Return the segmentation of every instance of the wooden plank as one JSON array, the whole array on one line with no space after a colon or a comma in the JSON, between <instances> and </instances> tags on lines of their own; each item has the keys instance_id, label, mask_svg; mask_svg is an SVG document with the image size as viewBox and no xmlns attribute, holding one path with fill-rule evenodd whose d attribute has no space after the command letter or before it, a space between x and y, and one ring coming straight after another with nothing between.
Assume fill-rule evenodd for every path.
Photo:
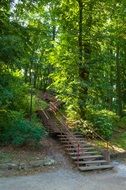
<instances>
[{"instance_id":1,"label":"wooden plank","mask_svg":"<svg viewBox=\"0 0 126 190\"><path fill-rule=\"evenodd\" d=\"M79 155L83 155L87 154L85 155L90 154L88 155L93 154L98 154L98 152L96 151L92 151L88 152L90 151L85 152L83 151L84 152L79 152ZM67 154L72 155L78 155L78 153L76 152L70 152Z\"/></svg>"},{"instance_id":2,"label":"wooden plank","mask_svg":"<svg viewBox=\"0 0 126 190\"><path fill-rule=\"evenodd\" d=\"M70 135L68 134L59 135L61 134L57 135L60 137L70 137ZM80 138L78 137L85 138L83 136L79 135L73 135L77 138L77 137Z\"/></svg>"},{"instance_id":3,"label":"wooden plank","mask_svg":"<svg viewBox=\"0 0 126 190\"><path fill-rule=\"evenodd\" d=\"M72 145L68 144L63 146L68 147L72 147L76 148L79 147L75 144L70 144ZM83 144L83 147L82 144L80 148L91 147L93 147L91 145L87 144Z\"/></svg>"},{"instance_id":4,"label":"wooden plank","mask_svg":"<svg viewBox=\"0 0 126 190\"><path fill-rule=\"evenodd\" d=\"M66 139L74 140L74 142L76 138L77 141L85 141L85 139L84 138L80 138L65 136L67 137L58 137L62 140L68 140ZM86 140L86 142L87 142L87 141Z\"/></svg>"},{"instance_id":5,"label":"wooden plank","mask_svg":"<svg viewBox=\"0 0 126 190\"><path fill-rule=\"evenodd\" d=\"M90 150L94 150L94 147L88 147L86 148L80 147L80 151L85 150L83 151ZM66 148L66 150L71 151L76 151L78 149L74 148Z\"/></svg>"},{"instance_id":6,"label":"wooden plank","mask_svg":"<svg viewBox=\"0 0 126 190\"><path fill-rule=\"evenodd\" d=\"M87 161L82 161L76 162L78 161L74 162L77 164L78 162L79 165L84 164L96 164L109 163L105 160L91 160Z\"/></svg>"},{"instance_id":7,"label":"wooden plank","mask_svg":"<svg viewBox=\"0 0 126 190\"><path fill-rule=\"evenodd\" d=\"M103 156L101 155L89 155L85 156L80 156L79 155L79 160L83 159L87 159L98 158L103 158ZM75 160L77 160L78 158L78 156L76 156L72 157L74 156L70 157Z\"/></svg>"},{"instance_id":8,"label":"wooden plank","mask_svg":"<svg viewBox=\"0 0 126 190\"><path fill-rule=\"evenodd\" d=\"M79 144L77 143L79 143L83 145L83 144L88 143L86 141L74 140L68 139L64 139L66 140L61 140L61 142L69 142L74 144L75 143Z\"/></svg>"},{"instance_id":9,"label":"wooden plank","mask_svg":"<svg viewBox=\"0 0 126 190\"><path fill-rule=\"evenodd\" d=\"M98 166L88 166L84 167L84 166L79 167L79 170L82 171L96 170L103 169L112 169L114 167L111 165L102 165Z\"/></svg>"}]
</instances>

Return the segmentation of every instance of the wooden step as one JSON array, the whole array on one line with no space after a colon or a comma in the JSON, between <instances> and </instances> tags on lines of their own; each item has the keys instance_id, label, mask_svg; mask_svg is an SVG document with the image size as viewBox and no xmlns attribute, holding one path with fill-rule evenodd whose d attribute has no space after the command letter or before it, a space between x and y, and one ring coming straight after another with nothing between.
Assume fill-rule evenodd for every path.
<instances>
[{"instance_id":1,"label":"wooden step","mask_svg":"<svg viewBox=\"0 0 126 190\"><path fill-rule=\"evenodd\" d=\"M62 140L66 140L70 139L71 140L75 140L75 138L78 142L80 140L81 141L85 141L85 139L83 138L78 138L74 137L76 138L72 137L61 137L58 139Z\"/></svg>"},{"instance_id":2,"label":"wooden step","mask_svg":"<svg viewBox=\"0 0 126 190\"><path fill-rule=\"evenodd\" d=\"M63 134L65 133L59 133L61 134L56 135L60 137L61 136L67 136L69 134L67 133Z\"/></svg>"},{"instance_id":3,"label":"wooden step","mask_svg":"<svg viewBox=\"0 0 126 190\"><path fill-rule=\"evenodd\" d=\"M83 140L84 141L80 141L76 140L78 141L74 140L68 139L70 140L65 139L67 140L59 140L62 142L67 142L72 144L73 142L73 145L77 144L75 145L79 144L82 145L87 144L87 142Z\"/></svg>"},{"instance_id":4,"label":"wooden step","mask_svg":"<svg viewBox=\"0 0 126 190\"><path fill-rule=\"evenodd\" d=\"M85 144L87 142L83 140L82 141L80 140L74 140L68 139L70 140L65 139L67 140L61 140L61 142L65 142L76 143Z\"/></svg>"},{"instance_id":5,"label":"wooden step","mask_svg":"<svg viewBox=\"0 0 126 190\"><path fill-rule=\"evenodd\" d=\"M83 149L85 151L90 150L94 150L94 147L89 147L85 148L81 147L79 148L81 152ZM66 148L67 151L77 151L77 148Z\"/></svg>"},{"instance_id":6,"label":"wooden step","mask_svg":"<svg viewBox=\"0 0 126 190\"><path fill-rule=\"evenodd\" d=\"M88 164L100 164L109 163L105 160L91 160L87 161L82 161L76 162L78 161L74 162L77 164L78 162L79 165Z\"/></svg>"},{"instance_id":7,"label":"wooden step","mask_svg":"<svg viewBox=\"0 0 126 190\"><path fill-rule=\"evenodd\" d=\"M85 142L85 138L79 137L78 138L76 137L64 136L66 137L58 137L62 140L68 139L75 140L75 139L78 140L84 140Z\"/></svg>"},{"instance_id":8,"label":"wooden step","mask_svg":"<svg viewBox=\"0 0 126 190\"><path fill-rule=\"evenodd\" d=\"M81 166L80 165L79 170L82 171L96 170L103 169L112 169L114 167L111 165L102 165L98 166L85 166L87 167Z\"/></svg>"},{"instance_id":9,"label":"wooden step","mask_svg":"<svg viewBox=\"0 0 126 190\"><path fill-rule=\"evenodd\" d=\"M79 155L83 155L87 154L85 155L90 154L88 155L93 154L98 154L98 152L96 151L87 152L89 151L84 152L83 150L83 152L79 152ZM72 155L78 155L78 153L76 152L70 152L67 154Z\"/></svg>"},{"instance_id":10,"label":"wooden step","mask_svg":"<svg viewBox=\"0 0 126 190\"><path fill-rule=\"evenodd\" d=\"M77 150L78 149L78 145L74 143L66 142L60 142L64 144L64 147L68 148L72 148L71 147L76 149ZM82 147L83 148L91 147L92 146L85 143L81 144L82 143L78 143L80 144L79 151Z\"/></svg>"},{"instance_id":11,"label":"wooden step","mask_svg":"<svg viewBox=\"0 0 126 190\"><path fill-rule=\"evenodd\" d=\"M65 134L63 135L59 134L56 136L61 137L70 137L70 135L69 134ZM85 138L83 136L79 135L73 135L77 138L78 137L79 138L80 137Z\"/></svg>"},{"instance_id":12,"label":"wooden step","mask_svg":"<svg viewBox=\"0 0 126 190\"><path fill-rule=\"evenodd\" d=\"M79 156L79 160L86 159L92 159L99 158L103 158L103 156L101 155L89 155L85 156L81 155L83 156ZM78 156L76 156L72 157L74 156L70 157L74 160L77 160L78 158Z\"/></svg>"},{"instance_id":13,"label":"wooden step","mask_svg":"<svg viewBox=\"0 0 126 190\"><path fill-rule=\"evenodd\" d=\"M83 136L84 138L84 135L77 133L73 133L75 132L71 133L75 136Z\"/></svg>"},{"instance_id":14,"label":"wooden step","mask_svg":"<svg viewBox=\"0 0 126 190\"><path fill-rule=\"evenodd\" d=\"M71 147L75 148L79 147L75 144L67 144L63 146L67 147ZM91 145L87 144L83 144L82 146L81 144L80 150L81 148L92 147Z\"/></svg>"}]
</instances>

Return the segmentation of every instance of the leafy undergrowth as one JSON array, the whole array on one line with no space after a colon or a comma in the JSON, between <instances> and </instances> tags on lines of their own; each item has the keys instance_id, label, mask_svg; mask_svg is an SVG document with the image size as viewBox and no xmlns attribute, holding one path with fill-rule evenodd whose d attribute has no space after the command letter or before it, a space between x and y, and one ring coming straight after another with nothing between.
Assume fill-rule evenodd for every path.
<instances>
[{"instance_id":1,"label":"leafy undergrowth","mask_svg":"<svg viewBox=\"0 0 126 190\"><path fill-rule=\"evenodd\" d=\"M126 131L123 132L123 131L120 133L115 133L112 138L111 142L113 145L123 149L126 150Z\"/></svg>"},{"instance_id":2,"label":"leafy undergrowth","mask_svg":"<svg viewBox=\"0 0 126 190\"><path fill-rule=\"evenodd\" d=\"M117 131L114 132L112 137L111 142L115 147L119 147L118 148L126 151L126 116L124 117L122 117L117 124Z\"/></svg>"},{"instance_id":3,"label":"leafy undergrowth","mask_svg":"<svg viewBox=\"0 0 126 190\"><path fill-rule=\"evenodd\" d=\"M112 150L110 151L114 153L117 152L125 152L126 150L126 132L124 131L120 132L119 134L119 132L115 132L112 138L109 142L110 143L109 145L109 149ZM97 146L102 148L106 148L106 143L100 140L93 140L92 143L93 144Z\"/></svg>"},{"instance_id":4,"label":"leafy undergrowth","mask_svg":"<svg viewBox=\"0 0 126 190\"><path fill-rule=\"evenodd\" d=\"M45 109L49 106L47 102L35 95L33 97L32 104L33 109L32 107L33 111L33 112L40 109L44 110ZM30 101L30 97L29 95L29 99Z\"/></svg>"}]
</instances>

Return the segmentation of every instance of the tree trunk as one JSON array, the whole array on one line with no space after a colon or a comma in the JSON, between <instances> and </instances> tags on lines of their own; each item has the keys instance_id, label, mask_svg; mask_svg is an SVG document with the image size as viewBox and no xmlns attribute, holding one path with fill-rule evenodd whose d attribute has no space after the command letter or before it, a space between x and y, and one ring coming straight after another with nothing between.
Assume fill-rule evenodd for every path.
<instances>
[{"instance_id":1,"label":"tree trunk","mask_svg":"<svg viewBox=\"0 0 126 190\"><path fill-rule=\"evenodd\" d=\"M122 93L121 90L122 92L121 81L121 69L119 57L120 52L119 51L119 47L117 44L116 51L116 87L117 101L117 114L120 116L122 116Z\"/></svg>"},{"instance_id":2,"label":"tree trunk","mask_svg":"<svg viewBox=\"0 0 126 190\"><path fill-rule=\"evenodd\" d=\"M83 62L82 64L83 52L82 39L82 26L83 14L82 16L83 12L83 5L82 0L77 1L79 2L79 34L78 38L79 42L79 58L80 66L82 66Z\"/></svg>"},{"instance_id":3,"label":"tree trunk","mask_svg":"<svg viewBox=\"0 0 126 190\"><path fill-rule=\"evenodd\" d=\"M78 38L79 44L78 42L79 48L79 76L80 80L79 95L79 102L80 114L81 118L85 119L86 103L88 92L88 86L87 86L89 78L89 73L88 66L90 62L91 51L91 47L90 42L89 40L84 39L84 44L83 41L83 27L82 29L83 23L83 4L82 0L80 0L78 1L79 5L79 34ZM90 34L90 29L92 21L92 12L91 14L92 8L92 4L89 4L89 17L87 19L86 26L85 24L86 35L89 36ZM84 45L84 50L83 48ZM84 60L83 58L84 56Z\"/></svg>"}]
</instances>

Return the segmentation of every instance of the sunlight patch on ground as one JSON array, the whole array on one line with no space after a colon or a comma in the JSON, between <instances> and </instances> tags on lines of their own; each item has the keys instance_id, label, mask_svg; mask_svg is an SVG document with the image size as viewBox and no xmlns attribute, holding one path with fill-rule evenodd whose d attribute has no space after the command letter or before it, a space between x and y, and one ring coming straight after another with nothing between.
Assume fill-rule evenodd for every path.
<instances>
[{"instance_id":1,"label":"sunlight patch on ground","mask_svg":"<svg viewBox=\"0 0 126 190\"><path fill-rule=\"evenodd\" d=\"M114 143L110 143L109 148L110 151L114 153L114 152L118 152L117 153L119 152L120 153L126 152L126 150L118 146L113 144ZM89 143L93 145L101 148L104 149L106 148L106 143L101 141L97 141L99 140L95 141L91 141L93 142ZM113 148L112 149L112 147L113 147Z\"/></svg>"},{"instance_id":2,"label":"sunlight patch on ground","mask_svg":"<svg viewBox=\"0 0 126 190\"><path fill-rule=\"evenodd\" d=\"M125 149L124 151L124 149L119 147L115 145L113 145L113 149L114 147L115 151L120 152L121 152L121 153L126 151Z\"/></svg>"}]
</instances>

